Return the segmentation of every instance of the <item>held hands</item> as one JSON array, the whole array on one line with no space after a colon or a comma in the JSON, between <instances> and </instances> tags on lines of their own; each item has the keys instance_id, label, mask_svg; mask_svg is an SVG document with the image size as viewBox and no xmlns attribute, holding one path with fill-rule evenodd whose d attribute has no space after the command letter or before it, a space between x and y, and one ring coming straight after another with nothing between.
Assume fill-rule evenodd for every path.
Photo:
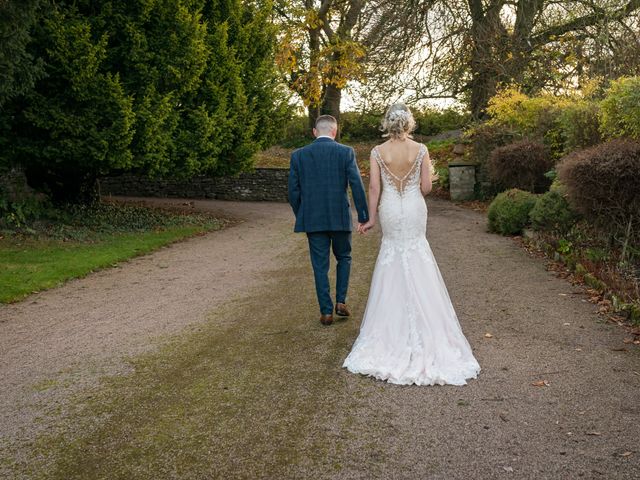
<instances>
[{"instance_id":1,"label":"held hands","mask_svg":"<svg viewBox=\"0 0 640 480\"><path fill-rule=\"evenodd\" d=\"M367 233L370 229L374 227L376 222L372 219L371 219L365 223L358 223L357 229L358 233L363 235Z\"/></svg>"}]
</instances>

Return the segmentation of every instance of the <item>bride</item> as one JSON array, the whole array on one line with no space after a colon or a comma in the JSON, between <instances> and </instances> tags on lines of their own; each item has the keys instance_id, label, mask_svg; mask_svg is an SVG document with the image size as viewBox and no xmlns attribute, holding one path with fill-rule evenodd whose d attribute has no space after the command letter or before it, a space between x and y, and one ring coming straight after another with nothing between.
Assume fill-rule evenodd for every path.
<instances>
[{"instance_id":1,"label":"bride","mask_svg":"<svg viewBox=\"0 0 640 480\"><path fill-rule=\"evenodd\" d=\"M426 236L427 211L424 196L430 192L432 169L426 146L412 140L410 135L416 124L409 109L403 104L394 104L386 113L382 126L388 141L372 149L369 191L370 221L359 227L359 233L365 233L374 226L378 216L383 235L360 333L343 365L351 372L367 375L396 384L432 385L437 384L465 385L467 379L477 378L480 368L462 331Z\"/></svg>"}]
</instances>

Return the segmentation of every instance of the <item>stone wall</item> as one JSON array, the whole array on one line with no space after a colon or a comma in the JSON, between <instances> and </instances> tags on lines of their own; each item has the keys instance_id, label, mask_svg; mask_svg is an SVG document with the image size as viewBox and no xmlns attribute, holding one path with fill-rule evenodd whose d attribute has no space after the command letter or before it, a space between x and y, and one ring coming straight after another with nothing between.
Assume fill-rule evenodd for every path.
<instances>
[{"instance_id":1,"label":"stone wall","mask_svg":"<svg viewBox=\"0 0 640 480\"><path fill-rule=\"evenodd\" d=\"M243 173L237 176L215 178L204 176L198 176L187 180L171 179L156 179L128 174L119 176L105 177L100 180L100 188L102 196L111 195L155 197L194 198L206 198L226 200L263 201L287 202L287 187L288 169L276 168L257 168L253 172Z\"/></svg>"}]
</instances>

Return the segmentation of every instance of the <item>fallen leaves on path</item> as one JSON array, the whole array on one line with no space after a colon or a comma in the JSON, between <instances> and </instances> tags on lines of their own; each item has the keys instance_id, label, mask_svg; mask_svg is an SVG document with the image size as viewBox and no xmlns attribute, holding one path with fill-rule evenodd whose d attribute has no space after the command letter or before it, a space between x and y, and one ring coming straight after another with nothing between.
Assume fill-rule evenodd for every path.
<instances>
[{"instance_id":1,"label":"fallen leaves on path","mask_svg":"<svg viewBox=\"0 0 640 480\"><path fill-rule=\"evenodd\" d=\"M493 338L493 335L490 333L485 333L484 336L486 338Z\"/></svg>"},{"instance_id":2,"label":"fallen leaves on path","mask_svg":"<svg viewBox=\"0 0 640 480\"><path fill-rule=\"evenodd\" d=\"M597 431L590 431L585 433L587 434L585 435L594 436L601 436L602 434L601 432Z\"/></svg>"},{"instance_id":3,"label":"fallen leaves on path","mask_svg":"<svg viewBox=\"0 0 640 480\"><path fill-rule=\"evenodd\" d=\"M456 205L465 208L480 212L487 212L490 202L486 201L476 200L471 200L473 201L468 201L456 202Z\"/></svg>"},{"instance_id":4,"label":"fallen leaves on path","mask_svg":"<svg viewBox=\"0 0 640 480\"><path fill-rule=\"evenodd\" d=\"M530 385L538 387L550 386L550 383L546 380L540 380L538 381L532 382L532 384Z\"/></svg>"}]
</instances>

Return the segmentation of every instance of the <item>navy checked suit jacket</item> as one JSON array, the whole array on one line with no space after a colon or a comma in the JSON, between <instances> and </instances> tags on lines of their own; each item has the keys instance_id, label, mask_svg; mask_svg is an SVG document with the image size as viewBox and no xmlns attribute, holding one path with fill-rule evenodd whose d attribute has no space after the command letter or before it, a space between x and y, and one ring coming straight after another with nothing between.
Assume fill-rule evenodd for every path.
<instances>
[{"instance_id":1,"label":"navy checked suit jacket","mask_svg":"<svg viewBox=\"0 0 640 480\"><path fill-rule=\"evenodd\" d=\"M359 223L365 223L369 218L365 192L360 173L356 161L354 150L327 137L320 137L310 144L293 152L291 158L288 185L288 199L296 218L294 232L351 231L352 227L348 187L351 188Z\"/></svg>"}]
</instances>

